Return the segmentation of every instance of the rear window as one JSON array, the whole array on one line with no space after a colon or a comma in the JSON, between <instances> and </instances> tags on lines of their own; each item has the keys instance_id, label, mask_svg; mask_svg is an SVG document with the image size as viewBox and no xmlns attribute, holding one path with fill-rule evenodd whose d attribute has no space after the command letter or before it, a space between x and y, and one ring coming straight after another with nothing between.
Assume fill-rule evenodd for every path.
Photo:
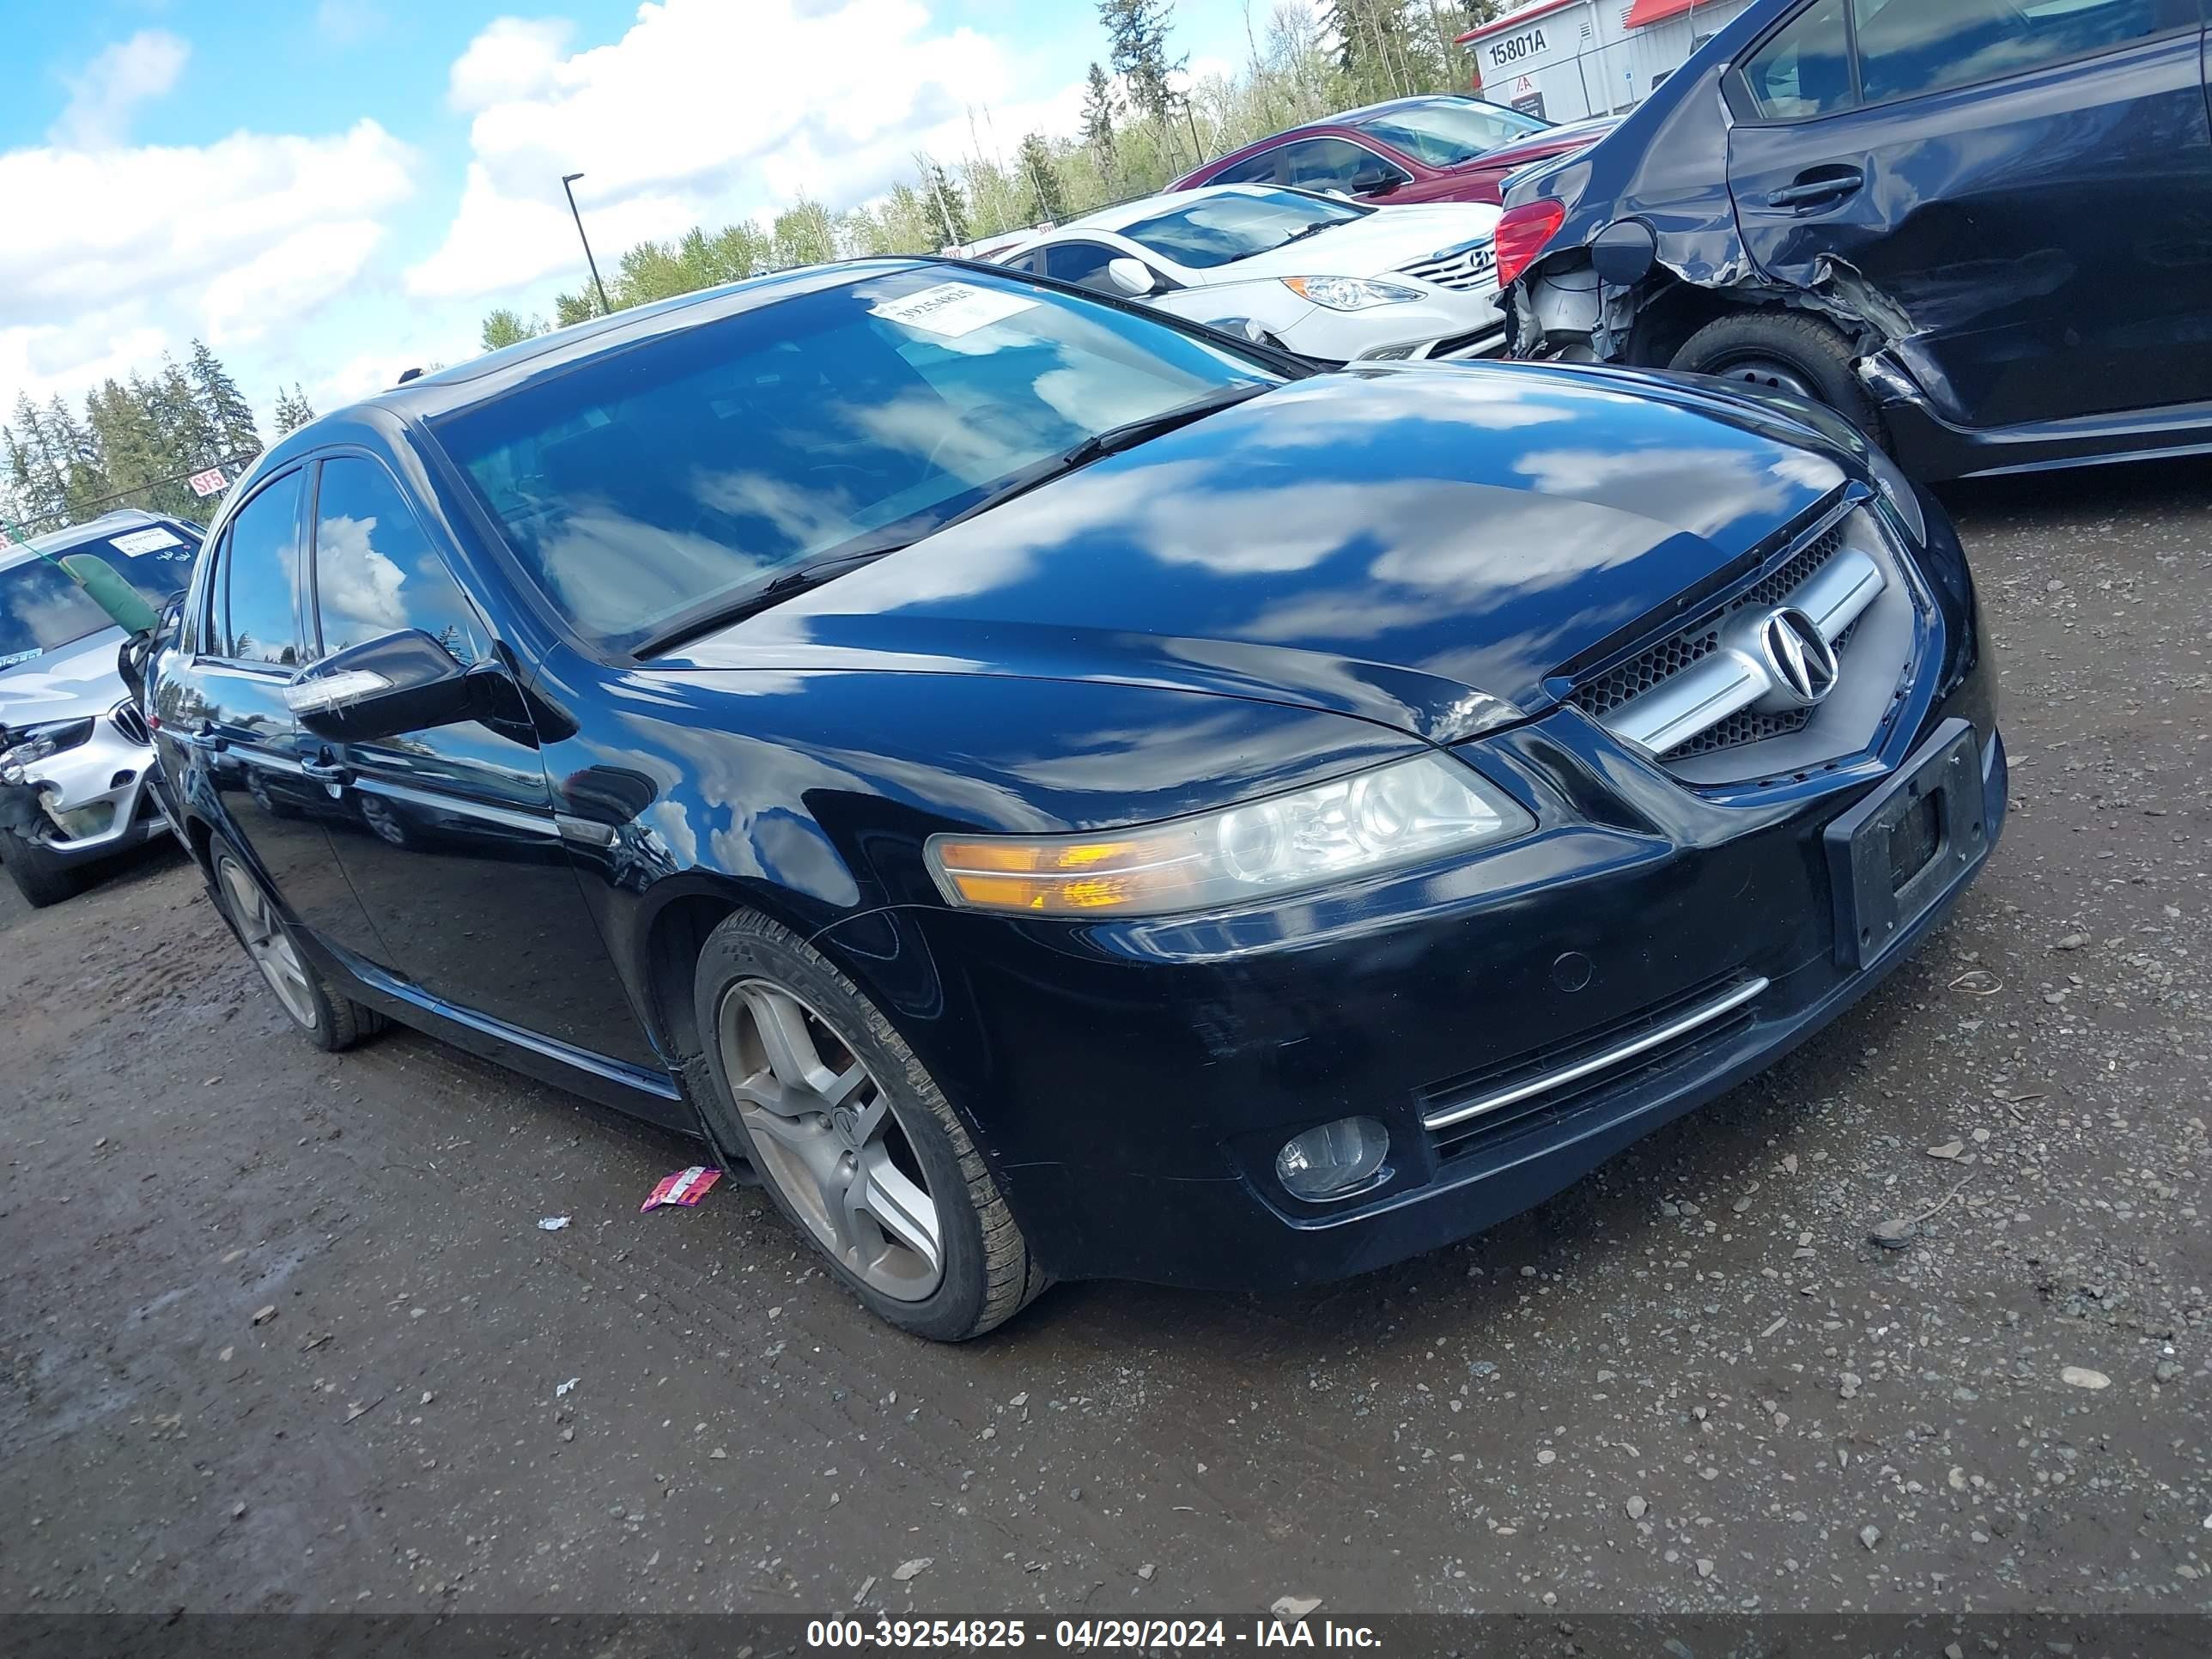
<instances>
[{"instance_id":1,"label":"rear window","mask_svg":"<svg viewBox=\"0 0 2212 1659\"><path fill-rule=\"evenodd\" d=\"M583 637L623 653L718 605L752 592L782 568L888 541L910 540L986 496L999 482L1109 428L1168 410L1231 385L1274 380L1255 365L1159 322L1062 294L971 272L927 269L892 272L781 300L587 360L561 374L441 421L434 429L501 526L507 544L548 601Z\"/></svg>"},{"instance_id":2,"label":"rear window","mask_svg":"<svg viewBox=\"0 0 2212 1659\"><path fill-rule=\"evenodd\" d=\"M149 526L47 550L46 555L0 570L0 670L24 662L114 627L115 623L56 562L94 557L117 571L156 611L190 584L198 542L182 527Z\"/></svg>"}]
</instances>

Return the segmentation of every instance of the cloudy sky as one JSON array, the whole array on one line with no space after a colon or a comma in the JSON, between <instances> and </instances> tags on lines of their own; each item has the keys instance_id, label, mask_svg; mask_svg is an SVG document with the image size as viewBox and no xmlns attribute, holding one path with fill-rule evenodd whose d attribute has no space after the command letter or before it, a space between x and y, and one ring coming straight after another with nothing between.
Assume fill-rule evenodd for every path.
<instances>
[{"instance_id":1,"label":"cloudy sky","mask_svg":"<svg viewBox=\"0 0 2212 1659\"><path fill-rule=\"evenodd\" d=\"M1027 126L1073 131L1085 64L1105 48L1091 0L555 0L557 11L506 13L490 0L0 0L11 71L0 125L0 411L21 392L70 396L205 337L265 416L279 386L300 381L320 410L387 384L402 367L470 356L483 313L498 304L549 313L552 294L584 280L558 179L582 170L578 196L602 262L635 240L772 210L805 192L841 208L872 197L909 172L916 147L957 156L975 143L1009 150ZM1245 57L1245 0L1178 0L1176 49L1220 67Z\"/></svg>"}]
</instances>

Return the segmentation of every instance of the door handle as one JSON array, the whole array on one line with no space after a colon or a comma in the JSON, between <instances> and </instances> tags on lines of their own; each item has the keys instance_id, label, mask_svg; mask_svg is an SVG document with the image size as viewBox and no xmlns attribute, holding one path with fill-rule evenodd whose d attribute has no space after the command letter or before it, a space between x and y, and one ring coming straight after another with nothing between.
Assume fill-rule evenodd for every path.
<instances>
[{"instance_id":1,"label":"door handle","mask_svg":"<svg viewBox=\"0 0 2212 1659\"><path fill-rule=\"evenodd\" d=\"M1793 208L1810 206L1842 199L1863 189L1866 181L1864 173L1856 168L1845 168L1814 176L1802 176L1796 183L1769 192L1765 204L1774 208Z\"/></svg>"},{"instance_id":2,"label":"door handle","mask_svg":"<svg viewBox=\"0 0 2212 1659\"><path fill-rule=\"evenodd\" d=\"M303 775L312 780L328 785L340 787L350 782L353 775L349 768L333 759L319 759L303 761L301 765Z\"/></svg>"},{"instance_id":3,"label":"door handle","mask_svg":"<svg viewBox=\"0 0 2212 1659\"><path fill-rule=\"evenodd\" d=\"M192 730L173 733L183 746L204 752L221 753L228 748L228 740L214 733L210 726L204 722Z\"/></svg>"}]
</instances>

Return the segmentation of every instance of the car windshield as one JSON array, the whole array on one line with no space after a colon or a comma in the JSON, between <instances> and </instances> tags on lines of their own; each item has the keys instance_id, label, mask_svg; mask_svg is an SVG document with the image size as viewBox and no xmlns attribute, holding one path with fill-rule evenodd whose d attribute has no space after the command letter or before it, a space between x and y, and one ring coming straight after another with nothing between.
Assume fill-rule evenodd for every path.
<instances>
[{"instance_id":1,"label":"car windshield","mask_svg":"<svg viewBox=\"0 0 2212 1659\"><path fill-rule=\"evenodd\" d=\"M70 546L49 547L45 555L0 569L0 671L114 628L117 624L64 570L49 562L96 557L123 575L156 611L189 584L197 548L188 538L164 526L152 526Z\"/></svg>"},{"instance_id":2,"label":"car windshield","mask_svg":"<svg viewBox=\"0 0 2212 1659\"><path fill-rule=\"evenodd\" d=\"M1270 385L1280 377L1249 360L1141 315L970 270L882 270L652 337L443 419L433 428L501 526L507 544L547 600L582 637L623 653L720 605L742 603L780 574L874 545L915 538L1089 438L1234 386Z\"/></svg>"},{"instance_id":3,"label":"car windshield","mask_svg":"<svg viewBox=\"0 0 2212 1659\"><path fill-rule=\"evenodd\" d=\"M1362 217L1376 210L1291 191L1242 191L1210 197L1121 228L1119 234L1186 269L1211 269L1268 252L1297 239Z\"/></svg>"},{"instance_id":4,"label":"car windshield","mask_svg":"<svg viewBox=\"0 0 2212 1659\"><path fill-rule=\"evenodd\" d=\"M1547 123L1503 106L1476 100L1440 99L1396 106L1360 122L1360 127L1430 167L1448 167L1468 161L1503 146L1549 129Z\"/></svg>"}]
</instances>

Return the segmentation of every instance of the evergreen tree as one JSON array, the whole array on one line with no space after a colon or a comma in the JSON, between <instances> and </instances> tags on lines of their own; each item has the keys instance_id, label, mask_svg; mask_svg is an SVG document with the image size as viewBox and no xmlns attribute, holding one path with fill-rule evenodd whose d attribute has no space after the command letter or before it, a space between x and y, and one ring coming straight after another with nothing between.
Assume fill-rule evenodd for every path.
<instances>
[{"instance_id":1,"label":"evergreen tree","mask_svg":"<svg viewBox=\"0 0 2212 1659\"><path fill-rule=\"evenodd\" d=\"M1188 58L1169 59L1165 40L1170 24L1170 0L1098 0L1099 17L1109 37L1111 66L1122 78L1137 108L1155 119L1165 121L1175 110L1175 94L1169 82L1171 76L1183 68Z\"/></svg>"},{"instance_id":2,"label":"evergreen tree","mask_svg":"<svg viewBox=\"0 0 2212 1659\"><path fill-rule=\"evenodd\" d=\"M972 240L965 204L959 189L938 162L924 155L916 156L921 173L920 189L934 233L941 234L944 246L960 246Z\"/></svg>"},{"instance_id":3,"label":"evergreen tree","mask_svg":"<svg viewBox=\"0 0 2212 1659\"><path fill-rule=\"evenodd\" d=\"M1109 192L1113 188L1116 168L1115 121L1120 111L1120 102L1113 84L1100 64L1094 61L1089 67L1086 94L1082 115L1084 143L1090 150Z\"/></svg>"},{"instance_id":4,"label":"evergreen tree","mask_svg":"<svg viewBox=\"0 0 2212 1659\"><path fill-rule=\"evenodd\" d=\"M289 393L279 388L275 404L274 417L277 433L280 436L295 430L316 419L316 413L305 396L302 388L296 381Z\"/></svg>"},{"instance_id":5,"label":"evergreen tree","mask_svg":"<svg viewBox=\"0 0 2212 1659\"><path fill-rule=\"evenodd\" d=\"M205 468L227 457L220 431L198 398L184 369L165 353L161 377L149 391L149 404L165 438L166 471L170 475L185 475Z\"/></svg>"},{"instance_id":6,"label":"evergreen tree","mask_svg":"<svg viewBox=\"0 0 2212 1659\"><path fill-rule=\"evenodd\" d=\"M1024 137L1017 157L1022 183L1028 191L1030 209L1028 217L1035 223L1057 223L1067 217L1066 202L1049 146L1041 134L1032 132Z\"/></svg>"},{"instance_id":7,"label":"evergreen tree","mask_svg":"<svg viewBox=\"0 0 2212 1659\"><path fill-rule=\"evenodd\" d=\"M200 339L192 340L189 376L194 397L223 457L248 457L258 453L262 445L252 409L214 352Z\"/></svg>"},{"instance_id":8,"label":"evergreen tree","mask_svg":"<svg viewBox=\"0 0 2212 1659\"><path fill-rule=\"evenodd\" d=\"M20 394L15 407L11 440L11 485L27 520L59 516L66 511L68 477L47 429L46 417L32 403L27 394Z\"/></svg>"}]
</instances>

